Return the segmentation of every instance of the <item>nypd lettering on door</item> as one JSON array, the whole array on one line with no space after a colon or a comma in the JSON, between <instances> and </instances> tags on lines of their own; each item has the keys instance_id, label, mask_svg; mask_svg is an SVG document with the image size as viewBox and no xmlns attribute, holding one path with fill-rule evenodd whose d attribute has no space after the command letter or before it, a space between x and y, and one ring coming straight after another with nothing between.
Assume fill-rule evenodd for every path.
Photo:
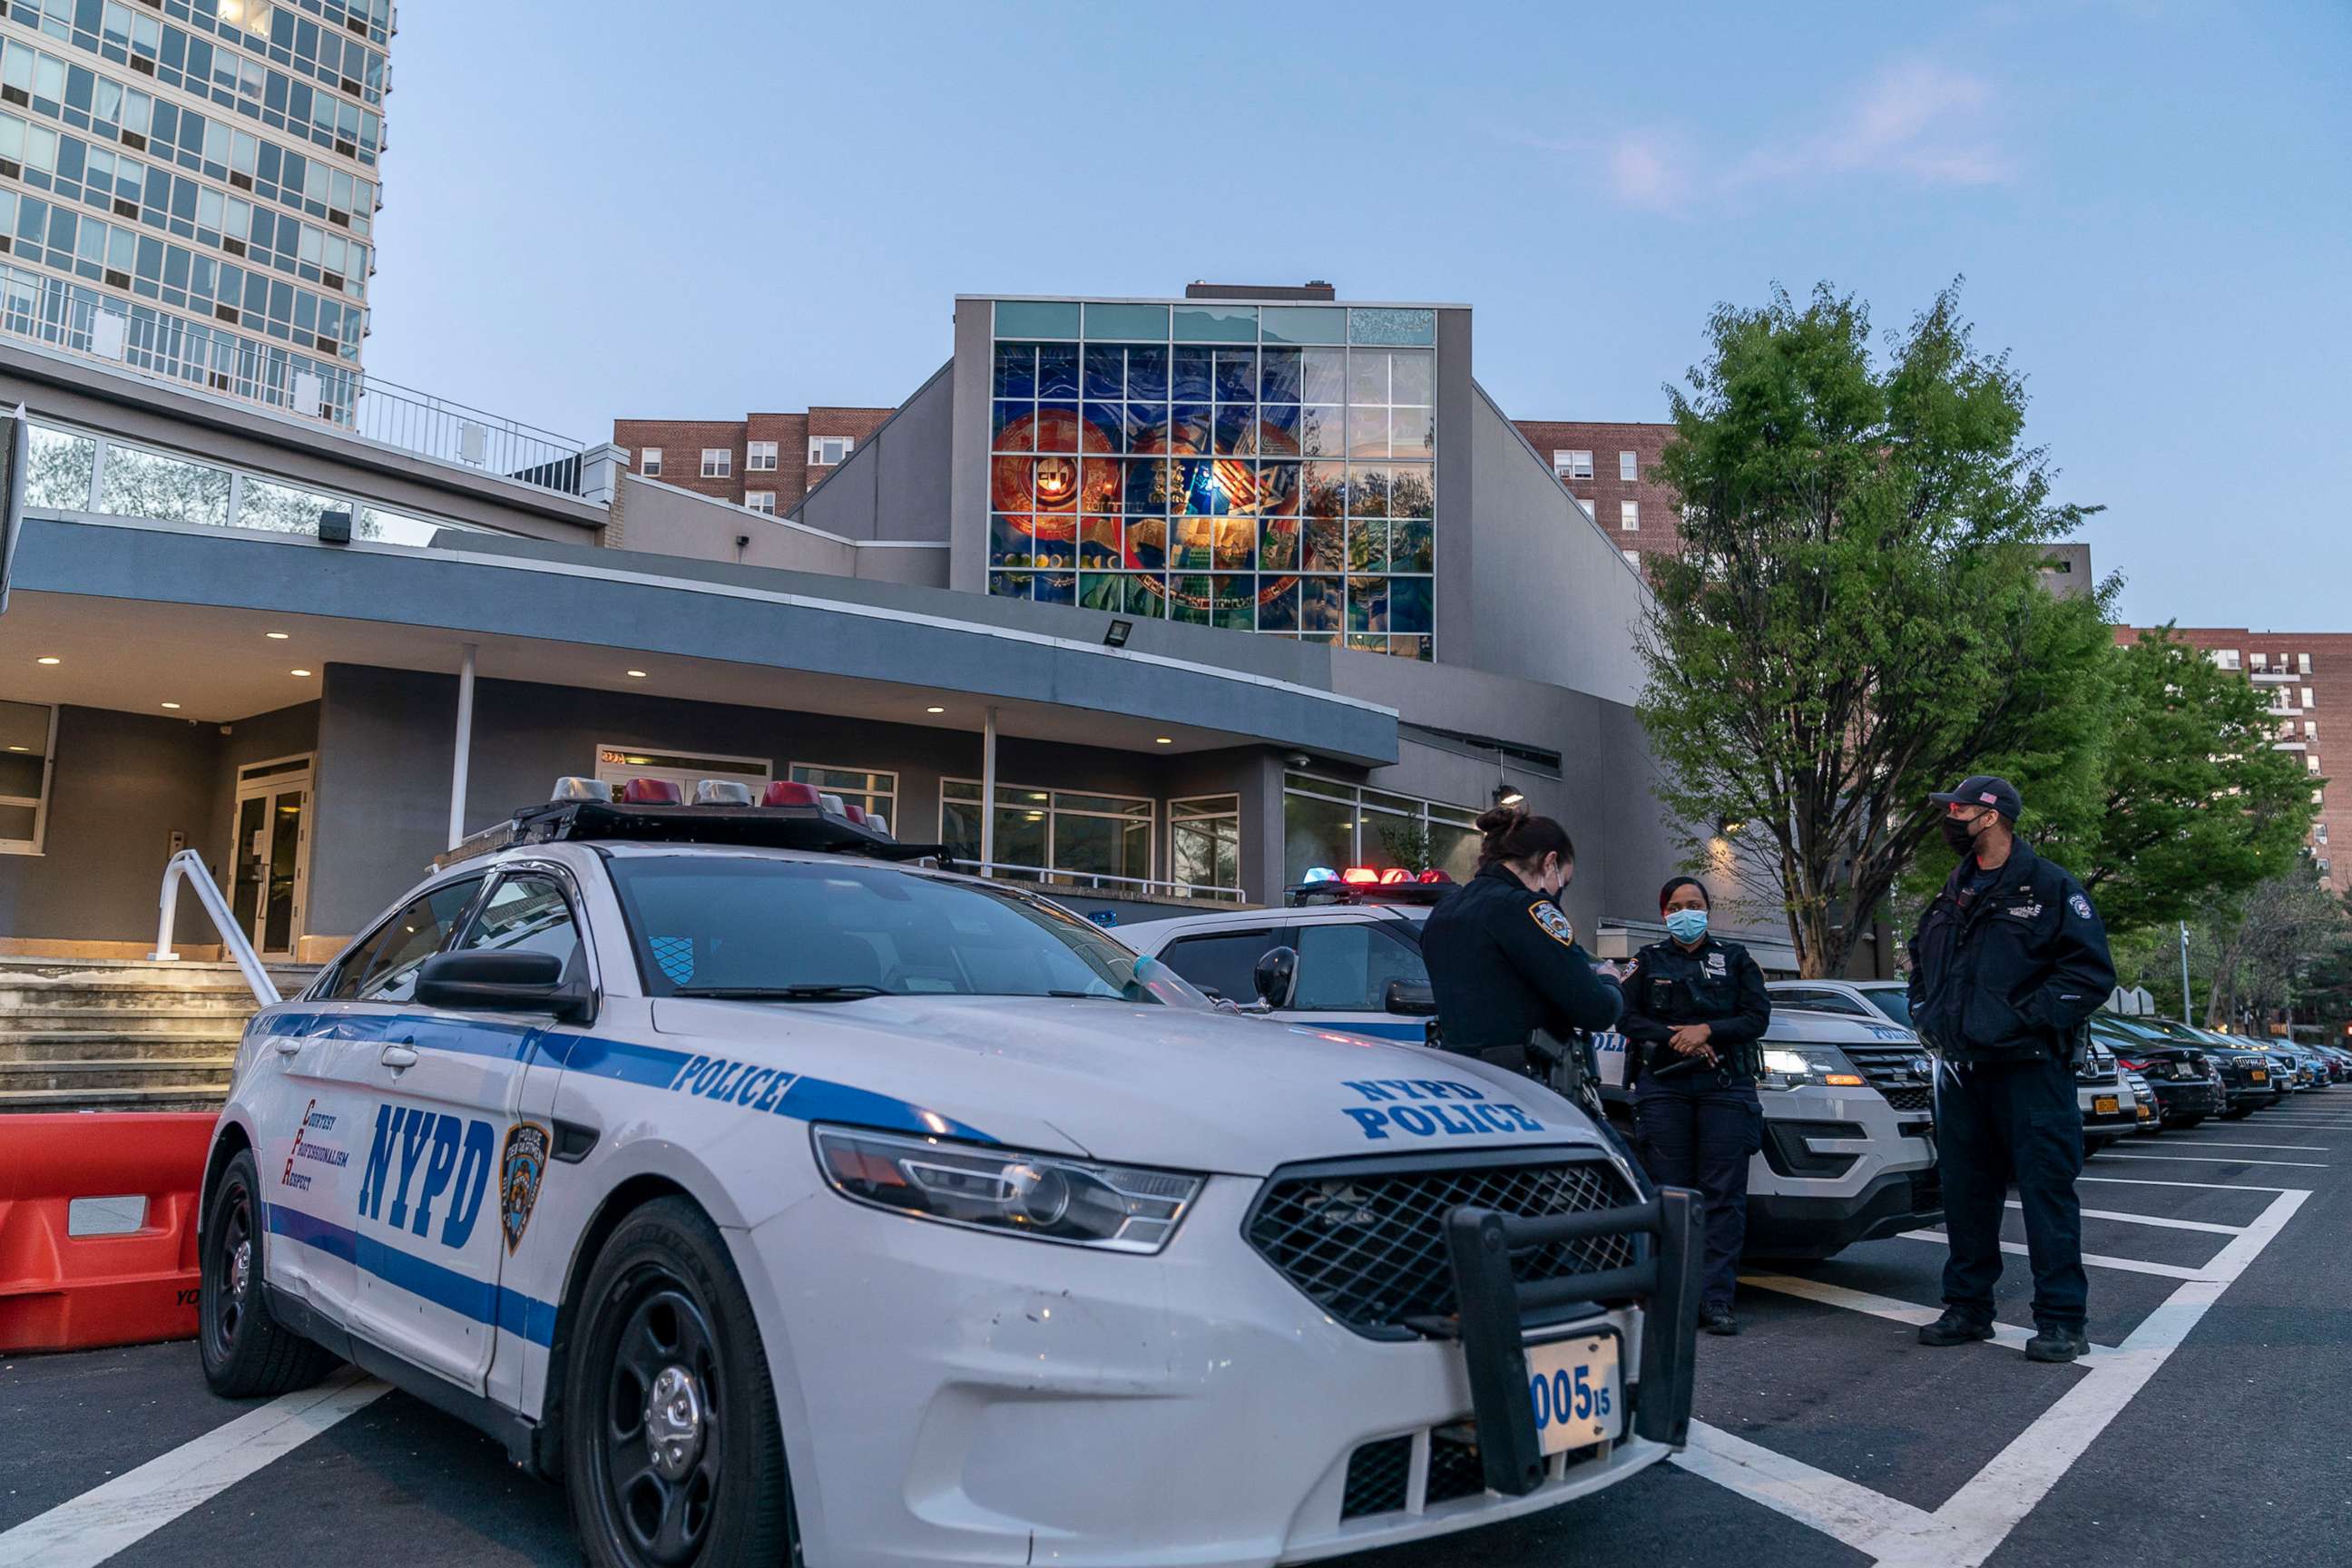
<instances>
[{"instance_id":1,"label":"nypd lettering on door","mask_svg":"<svg viewBox=\"0 0 2352 1568\"><path fill-rule=\"evenodd\" d=\"M359 1215L420 1237L432 1237L446 1248L463 1248L479 1218L496 1154L496 1134L491 1123L418 1108L387 1105L378 1106L371 1148L358 1197Z\"/></svg>"}]
</instances>

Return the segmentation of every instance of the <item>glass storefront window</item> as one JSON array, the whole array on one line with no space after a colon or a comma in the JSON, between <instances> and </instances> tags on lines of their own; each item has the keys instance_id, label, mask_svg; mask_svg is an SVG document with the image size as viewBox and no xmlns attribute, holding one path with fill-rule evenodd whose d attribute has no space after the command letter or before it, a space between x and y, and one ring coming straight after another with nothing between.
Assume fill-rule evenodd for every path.
<instances>
[{"instance_id":1,"label":"glass storefront window","mask_svg":"<svg viewBox=\"0 0 2352 1568\"><path fill-rule=\"evenodd\" d=\"M787 775L794 782L812 784L821 791L839 795L846 804L855 805L870 815L879 815L895 828L898 823L897 808L898 777L896 772L837 767L793 763Z\"/></svg>"},{"instance_id":2,"label":"glass storefront window","mask_svg":"<svg viewBox=\"0 0 2352 1568\"><path fill-rule=\"evenodd\" d=\"M1179 896L1202 889L1240 896L1240 829L1238 796L1227 795L1170 801L1171 851L1171 877Z\"/></svg>"},{"instance_id":3,"label":"glass storefront window","mask_svg":"<svg viewBox=\"0 0 2352 1568\"><path fill-rule=\"evenodd\" d=\"M1329 642L1421 659L1433 658L1435 486L1433 310L1167 304L996 301L991 368L989 592L1004 596Z\"/></svg>"},{"instance_id":4,"label":"glass storefront window","mask_svg":"<svg viewBox=\"0 0 2352 1568\"><path fill-rule=\"evenodd\" d=\"M108 514L225 527L229 518L230 472L110 442L102 479L100 510Z\"/></svg>"},{"instance_id":5,"label":"glass storefront window","mask_svg":"<svg viewBox=\"0 0 2352 1568\"><path fill-rule=\"evenodd\" d=\"M1285 775L1285 883L1297 884L1310 868L1402 867L1416 872L1434 866L1459 881L1475 873L1479 842L1474 810L1365 788L1343 782L1295 773Z\"/></svg>"},{"instance_id":6,"label":"glass storefront window","mask_svg":"<svg viewBox=\"0 0 2352 1568\"><path fill-rule=\"evenodd\" d=\"M47 706L16 702L0 702L0 853L36 854L41 853L55 728L55 710Z\"/></svg>"},{"instance_id":7,"label":"glass storefront window","mask_svg":"<svg viewBox=\"0 0 2352 1568\"><path fill-rule=\"evenodd\" d=\"M1150 799L1076 793L1000 783L996 792L993 855L996 874L1076 887L1097 886L1108 889L1152 881L1154 805ZM982 786L976 780L945 780L941 787L941 837L957 858L976 862L981 858Z\"/></svg>"},{"instance_id":8,"label":"glass storefront window","mask_svg":"<svg viewBox=\"0 0 2352 1568\"><path fill-rule=\"evenodd\" d=\"M91 438L35 425L30 429L30 455L27 470L26 505L56 510L81 511L89 510L97 442Z\"/></svg>"}]
</instances>

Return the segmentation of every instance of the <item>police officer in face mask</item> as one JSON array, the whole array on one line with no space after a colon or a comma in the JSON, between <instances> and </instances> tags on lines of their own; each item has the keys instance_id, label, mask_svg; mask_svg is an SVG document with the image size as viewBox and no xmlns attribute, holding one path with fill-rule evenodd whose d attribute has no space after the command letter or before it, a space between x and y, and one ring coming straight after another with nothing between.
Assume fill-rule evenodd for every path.
<instances>
[{"instance_id":1,"label":"police officer in face mask","mask_svg":"<svg viewBox=\"0 0 2352 1568\"><path fill-rule=\"evenodd\" d=\"M1428 968L1444 1048L1542 1077L1546 1067L1528 1049L1538 1032L1565 1043L1574 1031L1607 1029L1616 1020L1621 1003L1615 988L1594 971L1557 900L1574 875L1574 848L1559 823L1514 806L1498 806L1475 819L1483 837L1477 874L1438 904L1423 923L1422 951Z\"/></svg>"},{"instance_id":2,"label":"police officer in face mask","mask_svg":"<svg viewBox=\"0 0 2352 1568\"><path fill-rule=\"evenodd\" d=\"M1769 1004L1760 969L1744 947L1709 936L1707 891L1693 878L1669 879L1659 895L1669 940L1643 947L1620 984L1627 1003L1619 1030L1628 1038L1628 1073L1634 1073L1636 1143L1647 1173L1661 1184L1696 1188L1702 1194L1706 1229L1706 1271L1698 1321L1713 1335L1736 1334L1732 1305L1744 1239L1750 1157L1762 1147L1762 1112L1756 1085L1761 1068L1759 1042L1769 1022Z\"/></svg>"},{"instance_id":3,"label":"police officer in face mask","mask_svg":"<svg viewBox=\"0 0 2352 1568\"><path fill-rule=\"evenodd\" d=\"M1936 1103L1937 1142L1948 1244L1942 1318L1918 1331L1921 1343L1941 1347L1991 1338L2004 1204L2011 1181L2015 1183L2028 1239L2037 1331L2025 1352L2034 1362L2069 1363L2085 1352L2086 1279L2081 1256L2081 1210L2075 1186L2084 1151L2074 1063L2083 1028L2116 984L2103 926L2075 879L2013 837L2022 802L2008 781L1980 774L1929 799L1945 813L1940 828L1958 864L1924 916L1910 946L1909 995L1914 1026L1939 1054Z\"/></svg>"}]
</instances>

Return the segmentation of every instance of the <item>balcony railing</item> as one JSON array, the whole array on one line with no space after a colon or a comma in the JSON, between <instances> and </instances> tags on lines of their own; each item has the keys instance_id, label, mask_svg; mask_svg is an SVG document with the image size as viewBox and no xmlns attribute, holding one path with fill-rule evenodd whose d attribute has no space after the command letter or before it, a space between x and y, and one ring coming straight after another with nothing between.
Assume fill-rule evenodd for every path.
<instances>
[{"instance_id":1,"label":"balcony railing","mask_svg":"<svg viewBox=\"0 0 2352 1568\"><path fill-rule=\"evenodd\" d=\"M367 374L356 367L264 344L46 275L0 266L0 332L46 344L146 377L232 397L300 421L320 424L403 452L566 495L580 494L583 442Z\"/></svg>"}]
</instances>

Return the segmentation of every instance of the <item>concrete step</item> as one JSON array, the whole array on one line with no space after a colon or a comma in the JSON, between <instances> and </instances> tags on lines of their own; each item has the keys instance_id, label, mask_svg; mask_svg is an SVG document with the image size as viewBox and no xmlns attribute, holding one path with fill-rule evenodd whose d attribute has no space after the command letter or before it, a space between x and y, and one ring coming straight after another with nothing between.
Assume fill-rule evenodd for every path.
<instances>
[{"instance_id":1,"label":"concrete step","mask_svg":"<svg viewBox=\"0 0 2352 1568\"><path fill-rule=\"evenodd\" d=\"M212 1037L167 1036L151 1037L60 1032L36 1037L0 1037L0 1068L13 1065L70 1060L111 1060L130 1062L226 1061L233 1059L241 1037L235 1033Z\"/></svg>"},{"instance_id":2,"label":"concrete step","mask_svg":"<svg viewBox=\"0 0 2352 1568\"><path fill-rule=\"evenodd\" d=\"M147 1037L236 1037L252 1013L223 1009L191 1012L171 1008L128 1008L96 1010L68 1007L0 1009L0 1041L47 1036L56 1033L101 1034Z\"/></svg>"},{"instance_id":3,"label":"concrete step","mask_svg":"<svg viewBox=\"0 0 2352 1568\"><path fill-rule=\"evenodd\" d=\"M0 1091L21 1090L80 1093L89 1090L165 1088L186 1093L210 1090L224 1096L229 1084L230 1059L148 1061L101 1058L0 1063Z\"/></svg>"},{"instance_id":4,"label":"concrete step","mask_svg":"<svg viewBox=\"0 0 2352 1568\"><path fill-rule=\"evenodd\" d=\"M0 1089L0 1114L70 1112L85 1110L186 1111L217 1112L226 1098L226 1083L211 1089L174 1086L100 1089Z\"/></svg>"}]
</instances>

